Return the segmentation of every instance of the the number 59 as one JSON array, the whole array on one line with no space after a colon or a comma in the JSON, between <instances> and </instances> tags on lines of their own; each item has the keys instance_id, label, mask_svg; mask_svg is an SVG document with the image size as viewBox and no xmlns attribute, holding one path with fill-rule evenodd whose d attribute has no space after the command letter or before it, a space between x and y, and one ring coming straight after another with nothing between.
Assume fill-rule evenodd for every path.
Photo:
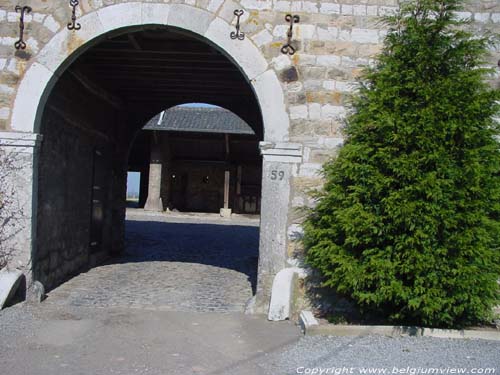
<instances>
[{"instance_id":1,"label":"the number 59","mask_svg":"<svg viewBox=\"0 0 500 375\"><path fill-rule=\"evenodd\" d=\"M284 179L284 175L285 175L284 171L280 171L274 170L272 171L271 172L271 180L275 180L279 179L280 181Z\"/></svg>"}]
</instances>

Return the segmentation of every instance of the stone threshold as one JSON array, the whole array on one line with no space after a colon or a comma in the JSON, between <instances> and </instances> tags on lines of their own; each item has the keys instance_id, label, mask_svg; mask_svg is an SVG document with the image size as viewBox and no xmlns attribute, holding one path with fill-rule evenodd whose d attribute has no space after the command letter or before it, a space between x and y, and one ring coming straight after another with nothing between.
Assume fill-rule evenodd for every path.
<instances>
[{"instance_id":1,"label":"stone threshold","mask_svg":"<svg viewBox=\"0 0 500 375\"><path fill-rule=\"evenodd\" d=\"M351 325L323 323L320 324L310 311L302 311L299 318L299 322L303 332L306 336L322 335L359 337L373 335L392 337L394 338L401 337L426 337L456 339L482 339L487 340L500 341L500 329L468 329L464 330L444 329L440 329L411 326L396 326L374 325Z\"/></svg>"},{"instance_id":2,"label":"stone threshold","mask_svg":"<svg viewBox=\"0 0 500 375\"><path fill-rule=\"evenodd\" d=\"M223 217L218 213L185 212L173 211L164 211L160 212L152 211L148 211L138 208L126 208L126 215L128 218L141 217L160 217L168 219L204 219L215 220L225 222L251 222L260 223L260 215L242 214L233 214L229 217Z\"/></svg>"}]
</instances>

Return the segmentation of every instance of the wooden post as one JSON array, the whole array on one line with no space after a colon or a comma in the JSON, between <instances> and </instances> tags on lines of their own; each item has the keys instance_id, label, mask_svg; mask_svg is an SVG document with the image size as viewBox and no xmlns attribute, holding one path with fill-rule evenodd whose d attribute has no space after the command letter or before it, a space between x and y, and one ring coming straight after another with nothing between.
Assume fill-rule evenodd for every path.
<instances>
[{"instance_id":1,"label":"wooden post","mask_svg":"<svg viewBox=\"0 0 500 375\"><path fill-rule=\"evenodd\" d=\"M229 209L229 196L230 178L230 171L225 171L224 191L224 209Z\"/></svg>"},{"instance_id":2,"label":"wooden post","mask_svg":"<svg viewBox=\"0 0 500 375\"><path fill-rule=\"evenodd\" d=\"M232 211L229 207L229 197L230 177L230 171L225 171L224 190L224 207L220 209L220 216L223 217L227 217L227 218L231 217Z\"/></svg>"},{"instance_id":3,"label":"wooden post","mask_svg":"<svg viewBox=\"0 0 500 375\"><path fill-rule=\"evenodd\" d=\"M230 145L229 134L225 134L225 156L226 160L229 160L230 152Z\"/></svg>"},{"instance_id":4,"label":"wooden post","mask_svg":"<svg viewBox=\"0 0 500 375\"><path fill-rule=\"evenodd\" d=\"M241 165L237 167L237 180L236 193L237 195L241 195L241 191L242 173L242 167Z\"/></svg>"}]
</instances>

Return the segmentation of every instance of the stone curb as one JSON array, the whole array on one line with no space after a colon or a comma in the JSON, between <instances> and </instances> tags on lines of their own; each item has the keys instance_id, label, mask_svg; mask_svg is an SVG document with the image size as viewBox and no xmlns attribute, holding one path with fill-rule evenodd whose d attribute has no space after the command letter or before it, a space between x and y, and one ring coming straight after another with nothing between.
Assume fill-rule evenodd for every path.
<instances>
[{"instance_id":1,"label":"stone curb","mask_svg":"<svg viewBox=\"0 0 500 375\"><path fill-rule=\"evenodd\" d=\"M500 330L466 330L438 329L410 326L354 325L320 324L309 311L302 311L299 318L299 322L305 335L309 336L320 335L343 336L361 336L375 335L393 337L429 337L440 338L463 339L482 339L487 340L500 341Z\"/></svg>"}]
</instances>

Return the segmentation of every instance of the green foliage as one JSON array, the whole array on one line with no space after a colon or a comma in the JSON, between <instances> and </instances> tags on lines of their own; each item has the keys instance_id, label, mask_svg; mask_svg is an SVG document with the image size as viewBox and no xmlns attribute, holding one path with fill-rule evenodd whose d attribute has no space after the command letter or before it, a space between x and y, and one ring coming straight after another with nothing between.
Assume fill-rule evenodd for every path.
<instances>
[{"instance_id":1,"label":"green foliage","mask_svg":"<svg viewBox=\"0 0 500 375\"><path fill-rule=\"evenodd\" d=\"M499 250L500 234L500 154L498 141L499 125L493 119L499 110L500 93L484 83L485 74L490 72L482 67L490 39L473 37L453 15L460 7L460 0L421 0L404 4L397 15L386 20L391 27L376 65L365 72L359 92L353 100L353 111L347 120L346 141L337 158L324 165L325 187L318 197L318 204L305 223L306 261L323 276L324 285L354 300L363 311L382 314L394 322L435 326L464 326L491 319L491 308L500 301L497 280L500 274Z\"/></svg>"}]
</instances>

